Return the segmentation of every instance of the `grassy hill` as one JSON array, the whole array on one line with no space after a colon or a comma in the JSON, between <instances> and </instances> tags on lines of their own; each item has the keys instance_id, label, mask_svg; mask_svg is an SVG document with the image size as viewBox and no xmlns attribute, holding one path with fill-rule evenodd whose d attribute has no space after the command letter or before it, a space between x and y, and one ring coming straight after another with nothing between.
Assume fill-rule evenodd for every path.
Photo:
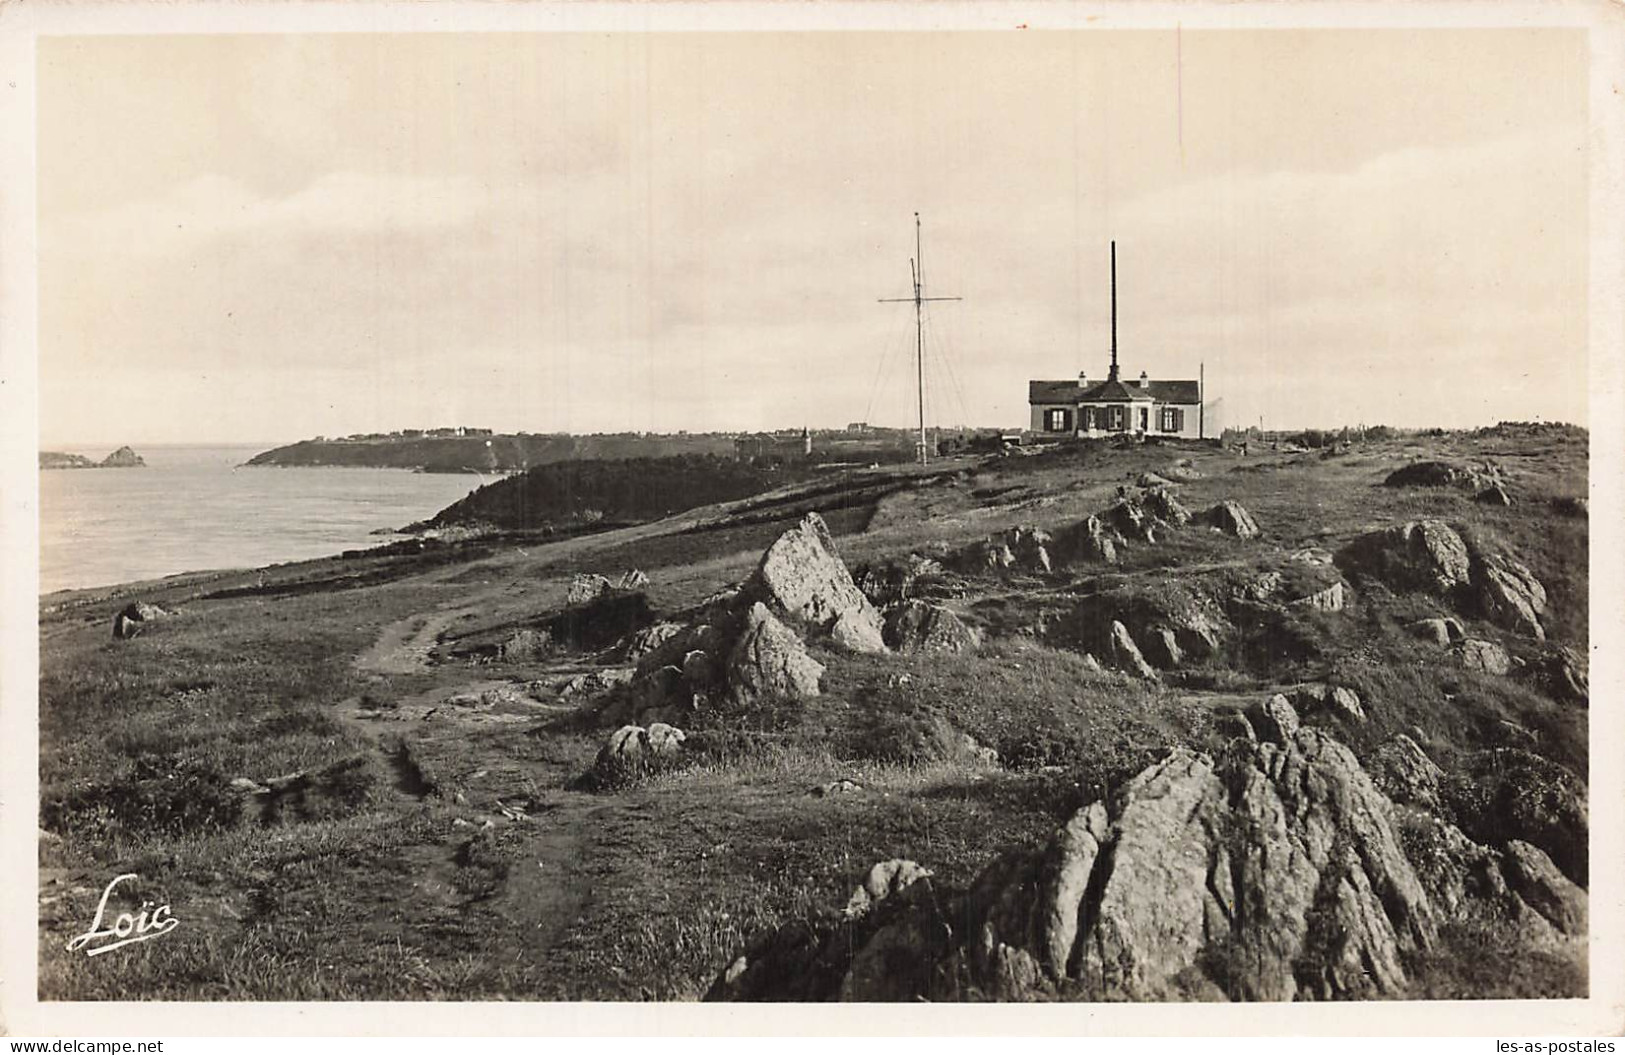
<instances>
[{"instance_id":1,"label":"grassy hill","mask_svg":"<svg viewBox=\"0 0 1625 1055\"><path fill-rule=\"evenodd\" d=\"M529 524L592 510L673 516L587 535L431 542L243 574L201 575L71 595L41 613L40 996L50 999L695 999L764 932L831 921L875 861L914 859L944 892L965 892L999 853L1037 848L1083 804L1112 797L1140 770L1178 748L1224 756L1241 712L1276 693L1321 683L1357 692L1365 720L1305 709L1303 722L1338 739L1375 775L1402 733L1439 769L1433 800L1394 807L1405 853L1426 878L1442 824L1497 852L1514 840L1539 847L1572 883L1586 886L1587 707L1553 673L1589 647L1587 435L1559 428L1511 428L1380 439L1304 452L1220 450L1212 446L1076 444L1031 457L973 458L789 479L686 460L693 472L630 463L587 481L566 467L477 492L464 512ZM584 628L614 616L613 636L661 621L690 622L707 598L749 576L770 544L811 510L822 511L844 561L870 589L910 560L941 564L918 588L980 635L973 652L854 654L810 634L804 648L825 670L817 697L700 706L679 721L690 737L673 765L616 784L582 782L617 721L606 708L632 664ZM1405 959L1405 998L1574 996L1587 991L1584 941L1496 917L1447 912L1445 894L1429 886L1441 923L1436 941ZM1423 518L1450 524L1476 559L1515 557L1545 588L1542 641L1459 596L1389 582L1344 560L1357 537ZM170 904L186 926L128 951L114 973L63 946L93 915L104 876L137 872L133 896ZM1178 478L1170 490L1198 519L1124 541L1111 565L1085 554L1082 528L1148 473ZM1144 640L1211 607L1217 644L1139 678L1102 662L1101 621L1120 620ZM1394 470L1425 459L1493 469L1512 504L1492 504L1465 487L1385 487ZM1418 620L1449 618L1508 657L1502 674L1415 633ZM1020 526L1049 532L1051 567L981 561L989 540ZM649 580L606 609L567 600L580 575L620 578L635 568ZM1200 523L1200 512L1230 499L1257 519L1258 538L1232 538ZM111 639L112 615L135 597L172 611L129 641ZM1348 587L1339 605L1293 605L1335 581ZM851 795L811 793L842 778L862 787ZM733 486L773 489L721 502Z\"/></svg>"}]
</instances>

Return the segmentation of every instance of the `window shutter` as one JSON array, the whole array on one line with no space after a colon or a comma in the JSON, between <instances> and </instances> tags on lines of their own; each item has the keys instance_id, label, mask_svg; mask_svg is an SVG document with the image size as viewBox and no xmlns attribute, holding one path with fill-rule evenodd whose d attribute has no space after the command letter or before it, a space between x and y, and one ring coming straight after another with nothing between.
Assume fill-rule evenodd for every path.
<instances>
[{"instance_id":1,"label":"window shutter","mask_svg":"<svg viewBox=\"0 0 1625 1055\"><path fill-rule=\"evenodd\" d=\"M1183 409L1170 409L1171 427L1169 431L1179 432L1183 430Z\"/></svg>"}]
</instances>

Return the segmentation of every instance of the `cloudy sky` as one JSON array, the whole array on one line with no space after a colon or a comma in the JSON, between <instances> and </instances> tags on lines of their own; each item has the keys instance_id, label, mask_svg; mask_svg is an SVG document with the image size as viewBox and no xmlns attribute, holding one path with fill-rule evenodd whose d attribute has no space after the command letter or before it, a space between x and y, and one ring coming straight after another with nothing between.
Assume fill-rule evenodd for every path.
<instances>
[{"instance_id":1,"label":"cloudy sky","mask_svg":"<svg viewBox=\"0 0 1625 1055\"><path fill-rule=\"evenodd\" d=\"M1108 241L1118 241L1121 356L1126 373L1206 378L1229 423L1465 425L1516 417L1586 421L1587 79L1584 35L1563 30L238 36L46 38L38 50L41 439L50 444L263 441L457 423L530 431L698 430L909 422L914 410L909 307L876 300L908 294L914 211L924 216L929 291L964 296L929 317L933 418L1008 426L1024 422L1027 379L1104 373L1109 343Z\"/></svg>"}]
</instances>

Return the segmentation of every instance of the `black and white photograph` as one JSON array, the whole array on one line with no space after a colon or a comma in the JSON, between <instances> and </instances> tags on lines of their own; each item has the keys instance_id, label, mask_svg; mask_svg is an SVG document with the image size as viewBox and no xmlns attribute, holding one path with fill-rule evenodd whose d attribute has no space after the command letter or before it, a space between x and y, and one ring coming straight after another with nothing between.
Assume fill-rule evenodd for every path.
<instances>
[{"instance_id":1,"label":"black and white photograph","mask_svg":"<svg viewBox=\"0 0 1625 1055\"><path fill-rule=\"evenodd\" d=\"M1160 7L865 5L535 5L467 12L457 5L339 5L289 13L176 3L38 21L11 46L31 128L7 139L26 237L10 249L6 488L7 1015L45 1036L52 1007L260 1005L530 1005L545 1030L545 1005L1078 1005L1259 1005L1247 1030L1360 1031L1358 1005L1464 1033L1512 1000L1556 1033L1619 1028L1619 525L1620 317L1619 172L1619 19L1603 5L1507 6L1522 18L1334 19L1332 5ZM836 1027L790 1007L769 1031Z\"/></svg>"}]
</instances>

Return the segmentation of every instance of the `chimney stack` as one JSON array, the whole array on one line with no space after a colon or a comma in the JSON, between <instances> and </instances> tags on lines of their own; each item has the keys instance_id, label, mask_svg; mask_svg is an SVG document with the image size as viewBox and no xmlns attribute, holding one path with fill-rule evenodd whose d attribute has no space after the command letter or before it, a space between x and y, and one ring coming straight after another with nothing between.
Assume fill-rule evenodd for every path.
<instances>
[{"instance_id":1,"label":"chimney stack","mask_svg":"<svg viewBox=\"0 0 1625 1055\"><path fill-rule=\"evenodd\" d=\"M1080 371L1078 375L1077 384L1080 389L1087 387L1087 380L1086 371Z\"/></svg>"},{"instance_id":2,"label":"chimney stack","mask_svg":"<svg viewBox=\"0 0 1625 1055\"><path fill-rule=\"evenodd\" d=\"M1144 389L1149 387L1149 381L1148 374L1142 370L1139 381L1140 388Z\"/></svg>"}]
</instances>

